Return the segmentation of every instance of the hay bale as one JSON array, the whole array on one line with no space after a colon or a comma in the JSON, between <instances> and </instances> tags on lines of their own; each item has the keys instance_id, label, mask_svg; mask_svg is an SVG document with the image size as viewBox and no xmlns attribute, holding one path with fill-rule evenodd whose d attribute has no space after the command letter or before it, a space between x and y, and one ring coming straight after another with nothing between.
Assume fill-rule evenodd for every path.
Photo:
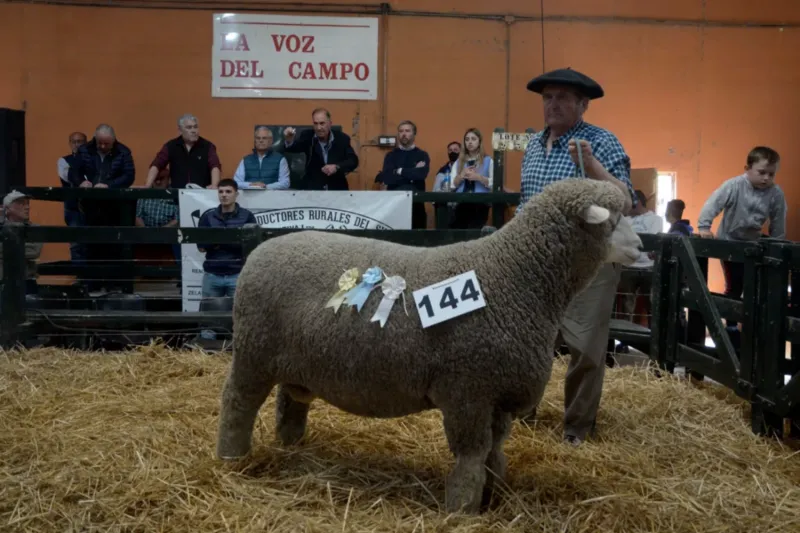
<instances>
[{"instance_id":1,"label":"hay bale","mask_svg":"<svg viewBox=\"0 0 800 533\"><path fill-rule=\"evenodd\" d=\"M232 464L213 459L219 396L230 358L194 352L175 352L152 344L124 354L91 354L50 349L0 354L0 523L5 531L278 531L576 531L747 532L794 529L800 518L800 462L786 446L753 436L744 415L746 404L729 395L725 400L671 376L660 380L641 368L610 369L598 425L599 439L576 449L560 443L565 361L557 361L537 422L530 427L516 422L507 447L509 463L508 487L489 512L477 517L448 516L441 511L445 477L452 460L444 439L438 411L394 420L374 420L347 415L319 401L313 403L306 443L290 450L277 447L273 439L274 393L262 410L255 431L254 456Z\"/></svg>"}]
</instances>

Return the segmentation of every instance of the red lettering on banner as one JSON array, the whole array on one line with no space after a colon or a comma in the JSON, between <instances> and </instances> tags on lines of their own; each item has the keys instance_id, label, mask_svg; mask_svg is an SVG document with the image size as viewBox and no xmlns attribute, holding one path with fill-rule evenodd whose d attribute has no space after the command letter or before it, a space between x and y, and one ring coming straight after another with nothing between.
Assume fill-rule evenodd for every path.
<instances>
[{"instance_id":1,"label":"red lettering on banner","mask_svg":"<svg viewBox=\"0 0 800 533\"><path fill-rule=\"evenodd\" d=\"M250 51L245 34L227 33L222 35L222 43L221 50L226 51ZM228 36L232 37L230 40Z\"/></svg>"},{"instance_id":2,"label":"red lettering on banner","mask_svg":"<svg viewBox=\"0 0 800 533\"><path fill-rule=\"evenodd\" d=\"M300 36L293 34L288 35L280 34L273 34L271 35L276 52L282 52L284 48L287 51L291 53L296 53L302 50L303 53L314 53L315 49L314 45L315 37L306 35Z\"/></svg>"},{"instance_id":3,"label":"red lettering on banner","mask_svg":"<svg viewBox=\"0 0 800 533\"><path fill-rule=\"evenodd\" d=\"M358 63L354 65L351 63L327 63L323 62L319 63L312 63L292 62L289 67L289 74L292 79L315 80L319 79L324 80L348 80L349 75L354 75L357 80L361 81L365 81L369 76L370 71L368 65L364 63Z\"/></svg>"},{"instance_id":4,"label":"red lettering on banner","mask_svg":"<svg viewBox=\"0 0 800 533\"><path fill-rule=\"evenodd\" d=\"M220 61L221 71L220 77L251 78L263 78L264 74L263 70L259 69L258 65L259 61L236 60L236 61L224 59Z\"/></svg>"},{"instance_id":5,"label":"red lettering on banner","mask_svg":"<svg viewBox=\"0 0 800 533\"><path fill-rule=\"evenodd\" d=\"M365 81L369 76L369 69L368 65L362 62L363 63L358 63L355 67L354 73L356 77L359 81Z\"/></svg>"}]
</instances>

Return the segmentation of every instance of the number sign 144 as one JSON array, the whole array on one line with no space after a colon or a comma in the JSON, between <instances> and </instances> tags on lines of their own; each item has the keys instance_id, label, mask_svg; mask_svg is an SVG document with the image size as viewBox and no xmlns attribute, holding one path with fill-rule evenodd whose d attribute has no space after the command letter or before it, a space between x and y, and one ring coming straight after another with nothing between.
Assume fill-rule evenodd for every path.
<instances>
[{"instance_id":1,"label":"number sign 144","mask_svg":"<svg viewBox=\"0 0 800 533\"><path fill-rule=\"evenodd\" d=\"M423 329L465 314L486 306L484 296L474 270L472 270L423 288L413 292Z\"/></svg>"}]
</instances>

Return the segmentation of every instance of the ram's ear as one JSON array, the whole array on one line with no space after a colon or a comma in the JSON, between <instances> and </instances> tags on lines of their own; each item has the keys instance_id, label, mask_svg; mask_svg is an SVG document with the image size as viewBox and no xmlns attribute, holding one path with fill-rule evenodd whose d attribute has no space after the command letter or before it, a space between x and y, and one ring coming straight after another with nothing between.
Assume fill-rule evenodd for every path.
<instances>
[{"instance_id":1,"label":"ram's ear","mask_svg":"<svg viewBox=\"0 0 800 533\"><path fill-rule=\"evenodd\" d=\"M596 205L590 205L581 213L581 217L589 224L601 224L610 218L610 211L603 207Z\"/></svg>"}]
</instances>

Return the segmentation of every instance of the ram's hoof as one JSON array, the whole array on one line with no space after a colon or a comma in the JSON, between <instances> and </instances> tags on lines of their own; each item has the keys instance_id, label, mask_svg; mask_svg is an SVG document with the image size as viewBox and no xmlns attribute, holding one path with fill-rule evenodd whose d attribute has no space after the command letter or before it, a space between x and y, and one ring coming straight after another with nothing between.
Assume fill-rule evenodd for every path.
<instances>
[{"instance_id":1,"label":"ram's hoof","mask_svg":"<svg viewBox=\"0 0 800 533\"><path fill-rule=\"evenodd\" d=\"M220 460L225 461L236 461L240 460L246 456L218 456Z\"/></svg>"}]
</instances>

